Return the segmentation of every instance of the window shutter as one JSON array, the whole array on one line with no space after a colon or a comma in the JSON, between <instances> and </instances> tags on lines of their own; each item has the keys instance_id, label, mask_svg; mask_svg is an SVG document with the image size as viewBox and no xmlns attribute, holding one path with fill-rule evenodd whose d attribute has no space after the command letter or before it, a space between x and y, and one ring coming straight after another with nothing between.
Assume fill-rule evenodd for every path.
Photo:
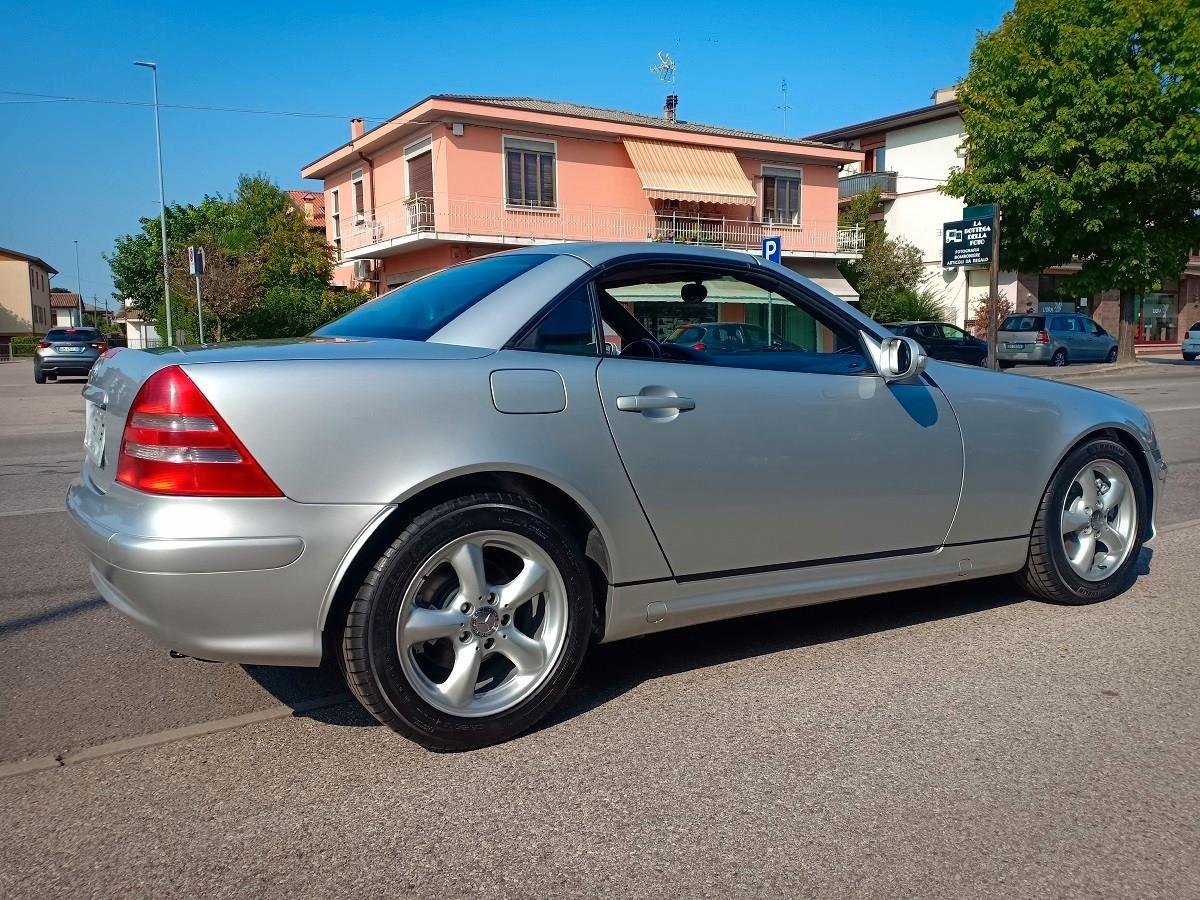
<instances>
[{"instance_id":1,"label":"window shutter","mask_svg":"<svg viewBox=\"0 0 1200 900\"><path fill-rule=\"evenodd\" d=\"M554 192L555 182L555 159L553 155L547 154L539 154L541 173L541 184L540 205L544 207L554 207L556 203Z\"/></svg>"},{"instance_id":2,"label":"window shutter","mask_svg":"<svg viewBox=\"0 0 1200 900\"><path fill-rule=\"evenodd\" d=\"M764 218L771 219L776 208L776 178L773 176L763 176L763 196Z\"/></svg>"},{"instance_id":3,"label":"window shutter","mask_svg":"<svg viewBox=\"0 0 1200 900\"><path fill-rule=\"evenodd\" d=\"M537 154L526 152L522 153L524 198L526 205L537 205L538 197L538 175L537 171L538 165Z\"/></svg>"},{"instance_id":4,"label":"window shutter","mask_svg":"<svg viewBox=\"0 0 1200 900\"><path fill-rule=\"evenodd\" d=\"M521 152L510 149L507 153L507 202L511 205L520 205L524 199L524 194L522 190L521 163Z\"/></svg>"},{"instance_id":5,"label":"window shutter","mask_svg":"<svg viewBox=\"0 0 1200 900\"><path fill-rule=\"evenodd\" d=\"M422 197L433 197L433 178L432 155L430 151L408 160L408 169L410 194Z\"/></svg>"}]
</instances>

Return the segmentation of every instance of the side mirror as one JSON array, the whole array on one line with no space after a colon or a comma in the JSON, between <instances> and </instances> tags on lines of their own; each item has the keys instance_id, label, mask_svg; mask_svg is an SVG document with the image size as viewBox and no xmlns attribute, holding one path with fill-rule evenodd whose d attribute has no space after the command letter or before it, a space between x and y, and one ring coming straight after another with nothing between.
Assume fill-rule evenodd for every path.
<instances>
[{"instance_id":1,"label":"side mirror","mask_svg":"<svg viewBox=\"0 0 1200 900\"><path fill-rule=\"evenodd\" d=\"M887 383L911 379L923 372L926 366L927 357L921 345L915 339L904 337L890 337L883 340L881 344L880 361L880 373Z\"/></svg>"}]
</instances>

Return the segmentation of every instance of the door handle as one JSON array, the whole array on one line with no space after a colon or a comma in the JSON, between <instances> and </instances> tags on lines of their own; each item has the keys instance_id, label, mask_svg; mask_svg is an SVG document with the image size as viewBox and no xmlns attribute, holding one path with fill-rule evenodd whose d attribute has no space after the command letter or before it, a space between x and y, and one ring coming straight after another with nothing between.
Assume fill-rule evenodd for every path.
<instances>
[{"instance_id":1,"label":"door handle","mask_svg":"<svg viewBox=\"0 0 1200 900\"><path fill-rule=\"evenodd\" d=\"M657 410L677 410L681 412L694 409L697 405L693 399L675 396L641 395L618 396L616 399L617 409L621 411L642 412Z\"/></svg>"}]
</instances>

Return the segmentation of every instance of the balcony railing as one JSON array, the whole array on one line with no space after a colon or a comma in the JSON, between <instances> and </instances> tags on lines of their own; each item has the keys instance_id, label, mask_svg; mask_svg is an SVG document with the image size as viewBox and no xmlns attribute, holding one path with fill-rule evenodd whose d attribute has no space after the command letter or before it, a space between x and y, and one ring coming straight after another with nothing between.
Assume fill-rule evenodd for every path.
<instances>
[{"instance_id":1,"label":"balcony railing","mask_svg":"<svg viewBox=\"0 0 1200 900\"><path fill-rule=\"evenodd\" d=\"M562 207L555 209L510 207L500 201L438 194L413 198L380 206L374 217L342 234L342 251L350 256L368 248L381 256L389 251L376 245L418 235L453 235L455 239L485 238L522 243L549 241L653 241L691 244L751 251L760 250L763 237L779 236L784 253L844 254L859 253L863 248L863 233L860 227L768 223L730 218L599 207Z\"/></svg>"},{"instance_id":2,"label":"balcony railing","mask_svg":"<svg viewBox=\"0 0 1200 900\"><path fill-rule=\"evenodd\" d=\"M897 173L893 171L860 173L839 178L839 200L847 200L859 195L867 193L873 189L878 189L881 195L895 195L897 188Z\"/></svg>"}]
</instances>

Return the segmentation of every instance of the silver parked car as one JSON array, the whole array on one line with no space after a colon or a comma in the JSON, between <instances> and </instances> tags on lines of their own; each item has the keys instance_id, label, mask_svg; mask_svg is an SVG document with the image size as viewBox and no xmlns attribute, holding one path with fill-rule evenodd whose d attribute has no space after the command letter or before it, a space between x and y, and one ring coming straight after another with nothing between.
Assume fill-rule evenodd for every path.
<instances>
[{"instance_id":1,"label":"silver parked car","mask_svg":"<svg viewBox=\"0 0 1200 900\"><path fill-rule=\"evenodd\" d=\"M1065 366L1072 362L1116 362L1119 343L1099 325L1087 316L1075 313L1009 315L1001 324L997 336L997 355L1001 368L1009 368L1018 363L1042 363L1055 366Z\"/></svg>"},{"instance_id":2,"label":"silver parked car","mask_svg":"<svg viewBox=\"0 0 1200 900\"><path fill-rule=\"evenodd\" d=\"M1154 535L1154 511L1166 471L1147 415L1134 405L1101 393L927 360L915 340L895 336L803 277L745 254L691 247L638 244L567 244L508 252L452 267L371 301L305 339L153 351L121 350L97 363L86 389L86 461L68 496L69 512L89 552L94 583L107 601L168 647L202 658L256 664L313 665L336 659L356 697L380 721L432 749L462 749L504 740L534 725L563 697L590 644L768 610L1013 572L1033 595L1072 605L1105 600L1131 585L1141 545ZM656 340L642 323L656 314L628 297L674 298L677 290L721 321L773 319L783 346L721 354ZM606 349L605 334L620 339L619 356Z\"/></svg>"}]
</instances>

